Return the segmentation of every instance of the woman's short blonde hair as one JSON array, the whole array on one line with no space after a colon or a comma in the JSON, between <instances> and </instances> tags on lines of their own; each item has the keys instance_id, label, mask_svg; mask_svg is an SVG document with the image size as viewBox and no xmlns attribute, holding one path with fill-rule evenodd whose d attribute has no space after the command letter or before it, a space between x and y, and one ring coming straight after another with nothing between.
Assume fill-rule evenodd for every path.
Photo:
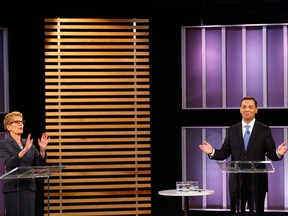
<instances>
[{"instance_id":1,"label":"woman's short blonde hair","mask_svg":"<svg viewBox=\"0 0 288 216\"><path fill-rule=\"evenodd\" d=\"M12 123L14 117L17 116L21 117L23 120L23 116L22 113L17 111L12 111L14 112L11 112L7 114L6 115L3 121L4 128L7 132L8 131L7 129L7 125L11 124L11 121Z\"/></svg>"}]
</instances>

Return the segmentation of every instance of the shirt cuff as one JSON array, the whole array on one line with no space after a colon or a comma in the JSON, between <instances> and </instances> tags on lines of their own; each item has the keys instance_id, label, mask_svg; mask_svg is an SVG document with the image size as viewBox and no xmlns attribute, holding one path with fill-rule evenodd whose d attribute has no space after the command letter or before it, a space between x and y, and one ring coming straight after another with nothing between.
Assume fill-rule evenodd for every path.
<instances>
[{"instance_id":1,"label":"shirt cuff","mask_svg":"<svg viewBox=\"0 0 288 216\"><path fill-rule=\"evenodd\" d=\"M215 151L214 147L212 150L212 153L208 154L209 158L213 158Z\"/></svg>"}]
</instances>

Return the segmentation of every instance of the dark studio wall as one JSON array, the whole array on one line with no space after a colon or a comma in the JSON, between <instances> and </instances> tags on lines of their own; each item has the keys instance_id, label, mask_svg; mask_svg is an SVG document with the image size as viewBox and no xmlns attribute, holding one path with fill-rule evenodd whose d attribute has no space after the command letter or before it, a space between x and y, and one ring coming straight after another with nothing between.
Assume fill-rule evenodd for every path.
<instances>
[{"instance_id":1,"label":"dark studio wall","mask_svg":"<svg viewBox=\"0 0 288 216\"><path fill-rule=\"evenodd\" d=\"M76 3L67 2L57 3L50 1L35 4L29 3L6 3L4 11L0 16L0 26L9 27L9 88L11 110L18 110L22 112L26 121L25 135L31 133L35 140L45 129L44 120L45 115L44 98L44 29L43 25L45 17L145 17L150 19L150 33L151 97L152 161L152 212L154 216L181 215L181 199L170 197L162 197L157 194L159 190L174 188L176 182L182 178L181 165L181 126L201 126L230 125L240 120L240 115L238 110L182 111L181 104L181 26L188 25L200 25L227 24L288 22L287 7L284 1L239 1L183 1L155 1L151 4L147 1L97 2L83 0ZM259 112L257 119L271 125L287 125L287 121L288 111L284 110L265 110ZM39 202L39 210L41 214L41 202Z\"/></svg>"}]
</instances>

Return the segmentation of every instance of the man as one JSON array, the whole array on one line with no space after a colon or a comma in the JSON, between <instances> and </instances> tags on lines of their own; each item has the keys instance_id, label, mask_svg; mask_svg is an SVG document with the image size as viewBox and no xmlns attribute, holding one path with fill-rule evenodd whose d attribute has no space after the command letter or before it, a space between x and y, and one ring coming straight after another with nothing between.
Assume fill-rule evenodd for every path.
<instances>
[{"instance_id":1,"label":"man","mask_svg":"<svg viewBox=\"0 0 288 216\"><path fill-rule=\"evenodd\" d=\"M281 160L287 151L286 141L279 145L277 149L272 135L270 127L255 120L255 116L258 110L257 101L252 97L246 96L241 100L240 107L240 112L242 116L242 121L228 128L226 136L220 149L215 149L206 141L199 145L200 150L201 150L208 155L210 159L219 160L224 160L231 156L231 161L265 161L266 157L274 161ZM264 216L264 206L266 194L268 190L268 177L267 173L251 174L243 174L231 173L229 177L229 183L230 199L231 211L235 216L239 198L241 201L241 215L245 215L246 204L248 201L249 211L249 215L254 215L255 210L257 216ZM244 139L245 133L251 134L246 149L244 145ZM246 125L249 125L247 131L246 130Z\"/></svg>"}]
</instances>

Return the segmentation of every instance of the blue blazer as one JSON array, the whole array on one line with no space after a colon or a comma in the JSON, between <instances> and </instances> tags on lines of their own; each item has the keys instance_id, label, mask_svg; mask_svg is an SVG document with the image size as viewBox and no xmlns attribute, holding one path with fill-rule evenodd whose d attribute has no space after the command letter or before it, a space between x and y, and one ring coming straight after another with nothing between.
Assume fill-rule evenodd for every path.
<instances>
[{"instance_id":1,"label":"blue blazer","mask_svg":"<svg viewBox=\"0 0 288 216\"><path fill-rule=\"evenodd\" d=\"M246 151L245 152L244 143L242 129L242 121L236 124L231 126L227 129L227 134L222 145L220 149L215 149L215 153L211 159L220 160L224 160L231 156L231 161L265 161L267 156L270 160L275 161L281 160L276 153L276 147L275 142L272 135L271 128L264 124L257 121L255 121L250 137ZM231 173L229 176L229 189L231 192L235 192L239 191L241 183L241 178L239 178L239 174L235 174ZM257 174L256 184L258 188L262 191L268 191L268 177L267 173Z\"/></svg>"}]
</instances>

